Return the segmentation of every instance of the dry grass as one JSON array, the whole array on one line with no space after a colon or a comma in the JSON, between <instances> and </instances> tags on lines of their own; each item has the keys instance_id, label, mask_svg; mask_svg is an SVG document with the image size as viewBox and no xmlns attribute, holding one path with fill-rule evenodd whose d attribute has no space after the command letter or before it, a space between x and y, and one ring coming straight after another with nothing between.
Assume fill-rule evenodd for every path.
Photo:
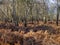
<instances>
[{"instance_id":1,"label":"dry grass","mask_svg":"<svg viewBox=\"0 0 60 45\"><path fill-rule=\"evenodd\" d=\"M31 31L25 34L24 35L24 31L18 32L14 31L16 32L10 32L8 33L20 36L23 36L24 40L24 44L25 43L27 43L27 42L25 39L29 38L30 37L34 38L32 40L34 39L36 44L37 45L37 44L40 45L40 44L45 45L60 45L60 34L52 34L50 35L47 30L45 32L41 30L36 32L33 32L31 29ZM3 45L9 45L9 43L5 43L3 42L6 37L6 35L9 39L13 37L8 36L10 37L8 37L6 30L2 31L4 30L0 31L0 33L4 34L1 36L2 42L0 39L0 44ZM19 43L15 43L15 45L19 45ZM4 39L4 37L5 37L5 38ZM28 40L29 40L30 39L28 39ZM29 41L29 43L30 43L30 42ZM25 41L26 41L26 42L25 42Z\"/></svg>"},{"instance_id":2,"label":"dry grass","mask_svg":"<svg viewBox=\"0 0 60 45\"><path fill-rule=\"evenodd\" d=\"M51 35L49 31L48 33L48 30L42 31L44 30L38 30L37 32L33 32L33 30L28 31L30 32L25 33L25 31L20 31L22 32L16 31L13 32L9 29L0 29L0 44L3 45L10 45L10 44L6 42L9 41L9 42L15 40L13 39L17 40L17 43L13 43L16 45L22 45L18 42L21 42L22 37L23 39L23 44L25 45L29 45L29 43L33 42L33 44L38 45L60 45L60 33L59 34L58 32L60 32L60 27L60 26L56 26L55 24L51 25L53 24L43 24L46 25L51 26L57 30L54 32L57 32L56 34L51 33ZM39 25L41 25L40 23ZM42 23L42 22L41 21L41 23Z\"/></svg>"}]
</instances>

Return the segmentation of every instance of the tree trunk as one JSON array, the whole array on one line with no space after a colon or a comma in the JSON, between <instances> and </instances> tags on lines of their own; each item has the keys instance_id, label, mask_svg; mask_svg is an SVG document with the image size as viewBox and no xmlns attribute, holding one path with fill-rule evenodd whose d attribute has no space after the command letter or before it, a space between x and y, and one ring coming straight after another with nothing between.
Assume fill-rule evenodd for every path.
<instances>
[{"instance_id":1,"label":"tree trunk","mask_svg":"<svg viewBox=\"0 0 60 45\"><path fill-rule=\"evenodd\" d=\"M27 22L26 17L24 21L26 22L24 22L24 26L27 27Z\"/></svg>"},{"instance_id":2,"label":"tree trunk","mask_svg":"<svg viewBox=\"0 0 60 45\"><path fill-rule=\"evenodd\" d=\"M56 24L58 27L59 15L59 8L58 10L59 6L57 9L57 17Z\"/></svg>"},{"instance_id":3,"label":"tree trunk","mask_svg":"<svg viewBox=\"0 0 60 45\"><path fill-rule=\"evenodd\" d=\"M16 15L15 5L15 1L13 0L13 16L12 14L13 21L15 24L15 26L18 26L19 17L17 16Z\"/></svg>"}]
</instances>

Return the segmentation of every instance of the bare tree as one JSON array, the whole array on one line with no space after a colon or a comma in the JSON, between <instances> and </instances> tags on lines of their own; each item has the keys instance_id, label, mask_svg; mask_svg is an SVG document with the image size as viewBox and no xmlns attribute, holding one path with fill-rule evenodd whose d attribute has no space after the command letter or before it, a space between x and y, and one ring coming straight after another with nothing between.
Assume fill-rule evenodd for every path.
<instances>
[{"instance_id":1,"label":"bare tree","mask_svg":"<svg viewBox=\"0 0 60 45\"><path fill-rule=\"evenodd\" d=\"M58 26L59 14L59 9L60 7L58 5L58 0L57 1L57 16L56 25Z\"/></svg>"},{"instance_id":2,"label":"bare tree","mask_svg":"<svg viewBox=\"0 0 60 45\"><path fill-rule=\"evenodd\" d=\"M18 26L19 17L16 15L15 4L15 0L13 0L13 11L12 15L13 21L15 24L15 26Z\"/></svg>"}]
</instances>

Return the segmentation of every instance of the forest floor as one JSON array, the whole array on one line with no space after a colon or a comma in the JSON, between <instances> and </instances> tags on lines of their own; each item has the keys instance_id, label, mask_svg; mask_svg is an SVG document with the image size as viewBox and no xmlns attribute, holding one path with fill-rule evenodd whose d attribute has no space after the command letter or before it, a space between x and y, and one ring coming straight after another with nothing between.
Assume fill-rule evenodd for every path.
<instances>
[{"instance_id":1,"label":"forest floor","mask_svg":"<svg viewBox=\"0 0 60 45\"><path fill-rule=\"evenodd\" d=\"M43 22L40 21L39 24L35 22L35 24L32 24L28 22L29 24L27 25L26 29L25 28L23 28L23 30L21 28L20 31L11 31L11 29L0 28L0 45L60 45L60 23L59 23L59 26L56 25L55 22L48 22L45 24ZM22 26L24 27L23 25L23 23L20 23L19 26L21 27ZM27 31L28 30L28 31ZM26 31L27 31L27 32ZM26 32L26 33L25 33ZM21 39L22 39L22 40ZM12 44L11 44L12 43ZM22 43L22 44L21 44Z\"/></svg>"}]
</instances>

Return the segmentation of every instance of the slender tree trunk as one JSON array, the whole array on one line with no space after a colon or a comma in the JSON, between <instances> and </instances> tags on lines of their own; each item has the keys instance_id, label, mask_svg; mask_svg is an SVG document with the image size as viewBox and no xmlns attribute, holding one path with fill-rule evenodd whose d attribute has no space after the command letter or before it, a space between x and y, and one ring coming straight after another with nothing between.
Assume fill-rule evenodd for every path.
<instances>
[{"instance_id":1,"label":"slender tree trunk","mask_svg":"<svg viewBox=\"0 0 60 45\"><path fill-rule=\"evenodd\" d=\"M58 26L59 15L59 11L58 0L57 1L57 16L56 25Z\"/></svg>"},{"instance_id":2,"label":"slender tree trunk","mask_svg":"<svg viewBox=\"0 0 60 45\"><path fill-rule=\"evenodd\" d=\"M45 1L43 0L44 6L43 12L44 18L44 24L48 23L47 22L47 17L46 13L47 7L46 9Z\"/></svg>"},{"instance_id":3,"label":"slender tree trunk","mask_svg":"<svg viewBox=\"0 0 60 45\"><path fill-rule=\"evenodd\" d=\"M32 17L32 23L33 25L33 20L32 9L32 3L30 9L30 10Z\"/></svg>"},{"instance_id":4,"label":"slender tree trunk","mask_svg":"<svg viewBox=\"0 0 60 45\"><path fill-rule=\"evenodd\" d=\"M27 5L29 4L24 5L26 6L26 7L24 18L24 22L25 20L24 25L26 28L27 26L27 20L28 10Z\"/></svg>"},{"instance_id":5,"label":"slender tree trunk","mask_svg":"<svg viewBox=\"0 0 60 45\"><path fill-rule=\"evenodd\" d=\"M13 21L15 24L15 26L18 26L19 17L17 16L16 15L15 4L15 0L13 0L13 14L12 15Z\"/></svg>"},{"instance_id":6,"label":"slender tree trunk","mask_svg":"<svg viewBox=\"0 0 60 45\"><path fill-rule=\"evenodd\" d=\"M57 17L56 24L58 27L59 16L59 9L57 9ZM58 6L58 8L59 8L59 7Z\"/></svg>"},{"instance_id":7,"label":"slender tree trunk","mask_svg":"<svg viewBox=\"0 0 60 45\"><path fill-rule=\"evenodd\" d=\"M37 3L36 6L36 15L37 13L36 18L37 24L39 24L39 10L37 6Z\"/></svg>"},{"instance_id":8,"label":"slender tree trunk","mask_svg":"<svg viewBox=\"0 0 60 45\"><path fill-rule=\"evenodd\" d=\"M27 27L27 24L26 15L24 19L25 23L24 21L24 26Z\"/></svg>"}]
</instances>

